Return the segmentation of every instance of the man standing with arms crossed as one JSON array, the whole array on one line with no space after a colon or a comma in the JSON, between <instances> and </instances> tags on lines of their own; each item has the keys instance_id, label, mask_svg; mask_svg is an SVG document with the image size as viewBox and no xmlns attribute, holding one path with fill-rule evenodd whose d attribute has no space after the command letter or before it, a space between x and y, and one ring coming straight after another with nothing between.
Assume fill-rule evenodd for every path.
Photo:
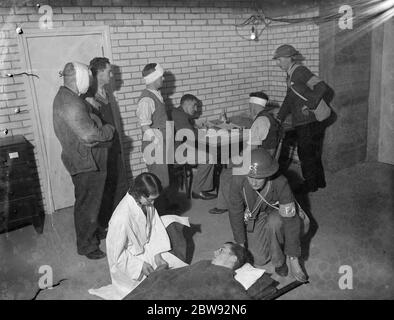
<instances>
[{"instance_id":1,"label":"man standing with arms crossed","mask_svg":"<svg viewBox=\"0 0 394 320\"><path fill-rule=\"evenodd\" d=\"M93 115L92 107L83 100L79 95L86 93L90 83L90 74L87 66L76 61L65 65L62 75L64 80L64 86L60 87L53 103L53 119L55 133L62 147L62 160L67 170L70 174L75 188L74 216L76 232L78 254L83 255L90 259L99 259L105 257L105 253L100 250L99 245L97 218L100 210L106 177L107 149L98 147L100 143L112 140L114 131L114 126L107 124L103 125L98 117Z\"/></svg>"}]
</instances>

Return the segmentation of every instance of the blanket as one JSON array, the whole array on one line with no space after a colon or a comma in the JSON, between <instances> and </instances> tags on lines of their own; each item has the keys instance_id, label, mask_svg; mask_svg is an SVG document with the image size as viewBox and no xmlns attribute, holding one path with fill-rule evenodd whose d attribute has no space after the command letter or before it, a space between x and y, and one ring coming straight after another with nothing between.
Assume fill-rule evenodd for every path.
<instances>
[{"instance_id":1,"label":"blanket","mask_svg":"<svg viewBox=\"0 0 394 320\"><path fill-rule=\"evenodd\" d=\"M123 300L249 300L250 298L243 287L234 277L234 271L225 267L214 265L209 261L203 260L192 265L170 270L163 270L154 272L129 294Z\"/></svg>"}]
</instances>

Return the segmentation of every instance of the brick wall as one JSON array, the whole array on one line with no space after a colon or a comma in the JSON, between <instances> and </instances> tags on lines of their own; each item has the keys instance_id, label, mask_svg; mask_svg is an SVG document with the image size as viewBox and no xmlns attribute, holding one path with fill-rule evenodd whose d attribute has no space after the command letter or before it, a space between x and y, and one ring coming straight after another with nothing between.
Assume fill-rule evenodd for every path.
<instances>
[{"instance_id":1,"label":"brick wall","mask_svg":"<svg viewBox=\"0 0 394 320\"><path fill-rule=\"evenodd\" d=\"M124 130L123 134L132 139L132 143L125 143L126 158L130 163L129 177L134 176L145 170L140 151L141 131L135 116L136 102L143 85L140 72L147 62L159 62L166 70L170 71L175 82L165 90L170 96L166 97L167 104L178 105L181 96L185 93L192 93L203 101L203 118L215 119L224 108L230 115L247 110L248 95L251 91L264 89L275 100L282 101L285 89L284 74L271 60L273 51L282 43L291 43L304 54L307 59L306 63L314 72L318 72L318 40L319 32L316 26L298 25L294 26L273 24L261 34L259 42L245 40L249 36L250 28L236 30L233 24L240 23L250 16L253 12L245 7L245 3L234 1L223 1L208 5L203 1L191 1L179 7L180 1L154 1L154 5L144 6L133 1L133 6L125 6L127 1L111 1L120 6L105 6L105 1L78 1L86 6L71 6L76 1L63 1L66 5L61 7L53 5L53 15L54 27L105 25L109 25L113 59L112 63L118 66L123 82L121 89L116 94L121 114ZM33 111L27 103L26 94L26 79L22 77L9 78L0 77L0 130L7 127L10 135L22 134L36 146L37 142L32 130ZM37 29L40 16L34 6L25 7L0 8L0 20L2 24L0 40L0 73L21 72L20 55L15 29L16 25L21 25L26 33L33 29ZM301 16L306 17L318 14L314 9ZM23 112L19 114L14 113L15 107L20 107Z\"/></svg>"}]
</instances>

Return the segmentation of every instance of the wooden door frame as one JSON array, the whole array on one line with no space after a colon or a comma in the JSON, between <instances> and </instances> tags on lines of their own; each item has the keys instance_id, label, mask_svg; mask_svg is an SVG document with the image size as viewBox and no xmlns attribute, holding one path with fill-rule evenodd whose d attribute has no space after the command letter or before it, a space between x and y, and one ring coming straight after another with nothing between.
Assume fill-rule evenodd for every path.
<instances>
[{"instance_id":1,"label":"wooden door frame","mask_svg":"<svg viewBox=\"0 0 394 320\"><path fill-rule=\"evenodd\" d=\"M25 89L27 98L27 102L32 112L33 133L37 152L38 161L41 168L38 172L40 181L42 181L43 205L44 203L45 213L53 214L55 205L54 204L52 196L52 189L50 183L50 176L44 134L39 113L37 96L34 89L33 79L29 76L25 83ZM87 26L85 27L60 27L55 29L41 30L32 30L22 34L18 39L20 50L21 48L21 62L22 70L31 73L28 49L28 39L32 38L43 37L63 36L70 35L76 36L78 35L101 34L103 37L104 55L112 62L112 54L110 38L110 30L109 26ZM59 66L60 71L64 66Z\"/></svg>"}]
</instances>

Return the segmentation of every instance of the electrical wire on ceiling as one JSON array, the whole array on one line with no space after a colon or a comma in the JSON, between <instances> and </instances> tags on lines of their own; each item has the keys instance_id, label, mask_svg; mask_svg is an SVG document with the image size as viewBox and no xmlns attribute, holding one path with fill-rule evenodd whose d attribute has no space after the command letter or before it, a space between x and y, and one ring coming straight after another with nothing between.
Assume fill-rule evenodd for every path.
<instances>
[{"instance_id":1,"label":"electrical wire on ceiling","mask_svg":"<svg viewBox=\"0 0 394 320\"><path fill-rule=\"evenodd\" d=\"M323 16L319 16L300 18L272 18L265 15L262 8L259 8L255 2L255 8L256 14L252 15L241 23L235 25L236 30L238 35L244 39L257 41L265 29L270 26L273 22L282 23L290 25L301 24L312 24L319 25L323 23L340 19L344 15L336 7L336 12L334 13ZM357 19L358 25L366 24L375 26L385 21L394 15L394 0L366 0L360 4L360 1L349 2L349 6L352 10L357 12ZM244 29L247 28L251 28L250 35L247 37L240 32L240 29Z\"/></svg>"}]
</instances>

